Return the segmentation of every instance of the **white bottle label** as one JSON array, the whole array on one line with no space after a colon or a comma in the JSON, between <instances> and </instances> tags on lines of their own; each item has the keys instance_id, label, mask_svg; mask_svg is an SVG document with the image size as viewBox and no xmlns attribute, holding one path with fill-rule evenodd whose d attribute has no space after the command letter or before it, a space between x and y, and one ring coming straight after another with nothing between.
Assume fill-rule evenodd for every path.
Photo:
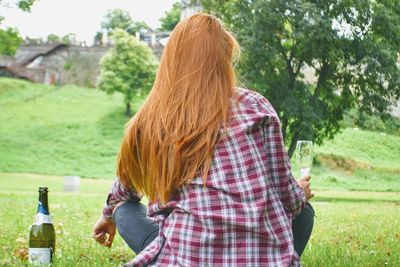
<instances>
[{"instance_id":1,"label":"white bottle label","mask_svg":"<svg viewBox=\"0 0 400 267\"><path fill-rule=\"evenodd\" d=\"M34 265L43 265L50 264L51 262L51 248L29 248L29 263L33 264Z\"/></svg>"},{"instance_id":2,"label":"white bottle label","mask_svg":"<svg viewBox=\"0 0 400 267\"><path fill-rule=\"evenodd\" d=\"M45 215L41 213L37 213L35 217L34 224L37 225L44 224L42 223L51 224L52 222L52 220L50 215Z\"/></svg>"}]
</instances>

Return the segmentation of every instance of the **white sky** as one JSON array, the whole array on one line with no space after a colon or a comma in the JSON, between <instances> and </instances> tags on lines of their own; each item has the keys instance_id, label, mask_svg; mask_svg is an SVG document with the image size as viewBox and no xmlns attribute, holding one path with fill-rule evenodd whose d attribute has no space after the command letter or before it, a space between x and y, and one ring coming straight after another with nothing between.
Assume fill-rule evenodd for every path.
<instances>
[{"instance_id":1,"label":"white sky","mask_svg":"<svg viewBox=\"0 0 400 267\"><path fill-rule=\"evenodd\" d=\"M0 6L0 15L6 17L0 27L3 28L10 26L18 29L22 37L28 36L32 38L45 37L51 33L61 36L64 36L69 33L75 33L78 41L85 41L89 44L92 43L94 35L101 27L101 22L108 9L120 8L129 12L133 20L143 20L154 29L159 26L159 19L164 15L165 11L171 10L172 4L178 0L39 0L34 4L30 13L19 10L15 4L16 0L3 0Z\"/></svg>"}]
</instances>

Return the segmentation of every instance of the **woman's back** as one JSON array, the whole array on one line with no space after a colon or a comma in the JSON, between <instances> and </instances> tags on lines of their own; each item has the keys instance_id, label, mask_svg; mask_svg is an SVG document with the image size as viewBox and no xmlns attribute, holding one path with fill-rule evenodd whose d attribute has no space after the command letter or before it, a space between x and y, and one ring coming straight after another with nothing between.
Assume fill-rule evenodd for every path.
<instances>
[{"instance_id":1,"label":"woman's back","mask_svg":"<svg viewBox=\"0 0 400 267\"><path fill-rule=\"evenodd\" d=\"M196 14L182 21L175 27L163 52L155 82L144 104L127 125L117 161L117 179L108 196L102 217L96 224L93 232L97 241L104 245L111 246L117 224L120 234L137 255L127 266L286 266L299 266L299 260L293 245L292 218L299 213L305 202L305 195L290 173L290 166L284 146L278 117L269 102L257 92L237 88L233 61L239 52L239 47L233 35L225 29L217 18L204 14ZM138 202L142 194L151 199L146 213L155 223L144 216L146 208Z\"/></svg>"},{"instance_id":2,"label":"woman's back","mask_svg":"<svg viewBox=\"0 0 400 267\"><path fill-rule=\"evenodd\" d=\"M244 89L238 89L231 108L229 127L216 146L205 186L201 173L198 172L196 178L176 192L165 205L159 202L149 203L148 216L158 221L160 226L159 236L142 252L133 261L140 266L144 263L160 266L262 266L295 266L299 264L299 260L294 250L291 224L292 216L298 214L305 200L304 194L291 175L289 164L282 140L279 120L274 110L265 98L257 93Z\"/></svg>"}]
</instances>

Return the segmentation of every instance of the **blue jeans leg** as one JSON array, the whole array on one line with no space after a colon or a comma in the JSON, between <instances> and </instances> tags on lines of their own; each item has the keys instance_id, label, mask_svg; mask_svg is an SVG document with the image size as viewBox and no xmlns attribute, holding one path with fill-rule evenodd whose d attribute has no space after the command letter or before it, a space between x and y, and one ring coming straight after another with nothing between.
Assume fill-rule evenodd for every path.
<instances>
[{"instance_id":1,"label":"blue jeans leg","mask_svg":"<svg viewBox=\"0 0 400 267\"><path fill-rule=\"evenodd\" d=\"M118 232L131 249L137 254L141 252L145 248L158 236L159 227L157 223L147 218L146 215L147 208L142 203L129 201L124 203L120 206L114 211L113 218L116 224Z\"/></svg>"},{"instance_id":2,"label":"blue jeans leg","mask_svg":"<svg viewBox=\"0 0 400 267\"><path fill-rule=\"evenodd\" d=\"M294 245L295 249L299 256L301 256L310 238L314 223L314 215L315 215L313 207L307 202L304 208L300 214L293 220L292 227L293 234L294 240Z\"/></svg>"}]
</instances>

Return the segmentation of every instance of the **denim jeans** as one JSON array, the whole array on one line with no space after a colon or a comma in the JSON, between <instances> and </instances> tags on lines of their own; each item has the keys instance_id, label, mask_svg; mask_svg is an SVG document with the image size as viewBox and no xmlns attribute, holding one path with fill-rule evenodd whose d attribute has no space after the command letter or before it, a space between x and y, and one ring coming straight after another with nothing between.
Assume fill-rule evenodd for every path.
<instances>
[{"instance_id":1,"label":"denim jeans","mask_svg":"<svg viewBox=\"0 0 400 267\"><path fill-rule=\"evenodd\" d=\"M146 206L140 203L128 201L116 208L113 215L113 218L115 222L119 233L131 249L137 254L139 253L158 236L158 224L150 220L146 217ZM307 202L305 207L302 211L293 221L292 228L294 239L294 247L299 256L302 254L310 237L313 228L314 220L314 211L311 205Z\"/></svg>"}]
</instances>

